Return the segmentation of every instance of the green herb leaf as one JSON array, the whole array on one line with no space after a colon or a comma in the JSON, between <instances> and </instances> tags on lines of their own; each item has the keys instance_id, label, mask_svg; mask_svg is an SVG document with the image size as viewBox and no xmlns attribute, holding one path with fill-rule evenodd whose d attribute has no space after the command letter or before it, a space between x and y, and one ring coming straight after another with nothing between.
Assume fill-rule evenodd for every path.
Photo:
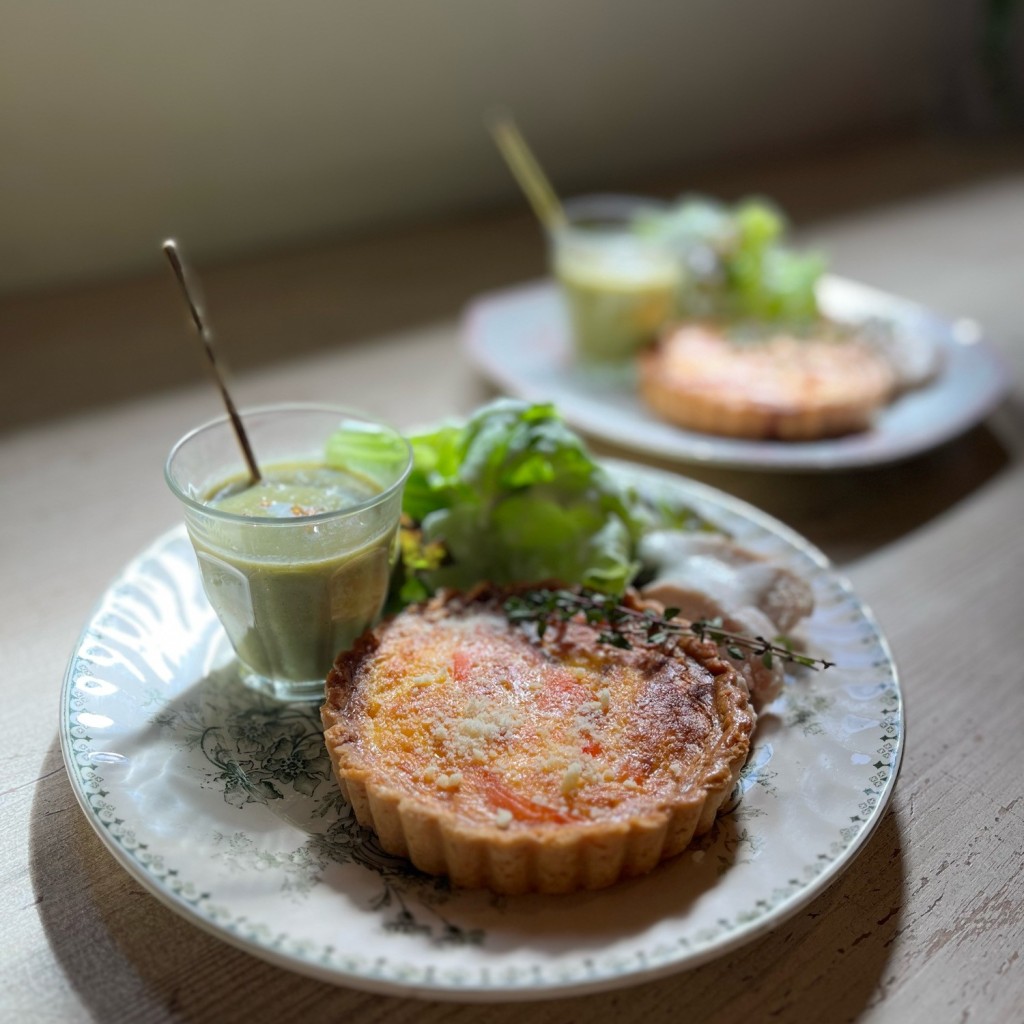
<instances>
[{"instance_id":1,"label":"green herb leaf","mask_svg":"<svg viewBox=\"0 0 1024 1024\"><path fill-rule=\"evenodd\" d=\"M579 616L591 625L605 626L598 634L597 642L624 649L632 649L635 642L659 646L676 637L688 635L702 639L706 636L722 644L731 657L739 659L749 655L758 656L767 667L772 668L773 657L812 668L832 668L833 662L794 653L783 646L772 644L762 636L751 637L718 629L710 629L707 623L698 620L688 625L654 613L649 609L640 610L617 602L601 593L580 588L574 590L538 588L507 597L503 608L511 622L536 622L538 637L542 637L550 621L568 621Z\"/></svg>"}]
</instances>

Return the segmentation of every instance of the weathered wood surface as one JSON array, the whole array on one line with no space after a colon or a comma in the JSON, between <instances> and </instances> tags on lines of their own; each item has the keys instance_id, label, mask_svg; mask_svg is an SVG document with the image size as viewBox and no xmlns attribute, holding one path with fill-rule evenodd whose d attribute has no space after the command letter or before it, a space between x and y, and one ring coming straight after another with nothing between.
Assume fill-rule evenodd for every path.
<instances>
[{"instance_id":1,"label":"weathered wood surface","mask_svg":"<svg viewBox=\"0 0 1024 1024\"><path fill-rule=\"evenodd\" d=\"M88 389L123 397L145 361L144 339L116 365L109 359L135 330L169 319L146 305L174 301L170 287L144 282L0 303L0 320L23 328L4 339L9 428L0 445L6 527L0 541L4 585L0 591L6 738L0 758L0 1019L48 1021L409 1021L616 1021L1015 1021L1024 1019L1024 790L1017 761L1024 729L1024 676L1018 644L1024 611L1024 410L1020 389L987 423L943 448L898 466L827 476L685 470L767 509L809 537L836 561L878 616L899 662L909 724L905 759L892 806L865 850L824 894L769 936L703 967L620 992L524 1005L463 1006L379 997L315 982L271 966L212 938L165 909L114 862L79 811L63 768L56 731L58 696L64 666L82 624L110 577L179 515L160 475L166 448L185 428L215 412L216 399L197 362L190 383L117 404L89 402ZM359 404L407 426L474 407L488 392L459 357L454 319L380 335L415 317L438 317L435 296L417 306L414 287L401 289L403 310L372 315L373 303L388 304L386 284L367 280L368 297L351 315L365 341L329 346L353 331L337 325L334 271L355 272L350 256L327 249L218 271L210 304L223 306L235 345L250 287L259 288L262 318L276 306L306 309L298 330L317 339L287 362L248 369L236 382L241 403L314 397ZM951 315L972 315L995 335L1020 381L1024 365L1024 164L1004 160L969 183L895 198L807 226L806 235L832 252L836 270L928 303ZM482 222L451 231L478 252L494 251L496 268L529 267L536 256L520 227ZM24 396L63 371L43 357L75 348L75 379L61 388L82 389L69 414L32 407ZM881 195L894 165L891 150L857 166L878 176ZM111 349L104 327L121 316L127 333ZM397 252L404 274L416 274L419 262ZM253 321L250 328L269 346L267 324ZM831 185L820 176L807 178L825 196ZM466 265L453 257L455 279Z\"/></svg>"}]
</instances>

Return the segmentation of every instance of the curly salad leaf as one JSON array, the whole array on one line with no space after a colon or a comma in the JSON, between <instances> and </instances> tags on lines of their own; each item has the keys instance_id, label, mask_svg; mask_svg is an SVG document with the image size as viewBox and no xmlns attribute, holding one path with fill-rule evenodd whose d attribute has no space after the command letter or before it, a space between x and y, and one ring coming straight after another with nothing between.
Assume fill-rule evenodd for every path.
<instances>
[{"instance_id":1,"label":"curly salad leaf","mask_svg":"<svg viewBox=\"0 0 1024 1024\"><path fill-rule=\"evenodd\" d=\"M465 589L485 580L499 584L553 580L619 595L638 573L637 545L644 531L670 522L704 526L693 513L645 499L620 483L591 457L580 438L568 428L553 406L501 399L481 408L464 423L454 423L409 436L415 462L404 492L403 510L408 523L403 531L402 562L392 595L394 606L422 599L440 587Z\"/></svg>"},{"instance_id":2,"label":"curly salad leaf","mask_svg":"<svg viewBox=\"0 0 1024 1024\"><path fill-rule=\"evenodd\" d=\"M564 423L551 405L531 405L511 400L499 400L479 410L465 424L451 424L409 437L415 461L404 494L403 511L418 527L421 542L414 557L413 587L406 587L406 600L442 587L466 588L484 580L500 584L553 579L581 584L606 593L620 593L638 571L633 551L644 525L627 493L591 458L581 441ZM447 553L442 564L431 567L421 554L440 542Z\"/></svg>"},{"instance_id":3,"label":"curly salad leaf","mask_svg":"<svg viewBox=\"0 0 1024 1024\"><path fill-rule=\"evenodd\" d=\"M552 405L500 399L481 408L467 420L408 435L414 464L405 484L399 558L388 601L390 611L428 597L438 588L466 589L484 581L500 584L557 581L564 585L578 584L602 593L620 595L641 569L636 549L643 534L652 529L713 529L692 510L626 486L592 458L581 439L566 425ZM406 460L405 442L389 434L345 430L327 439L326 463L375 479L375 470Z\"/></svg>"},{"instance_id":4,"label":"curly salad leaf","mask_svg":"<svg viewBox=\"0 0 1024 1024\"><path fill-rule=\"evenodd\" d=\"M819 317L815 288L825 269L825 260L817 253L794 250L785 244L787 225L784 215L774 204L758 198L744 200L731 207L703 197L684 197L663 213L646 213L633 225L638 233L666 242L681 251L688 271L682 302L688 314L755 320L765 322L801 322Z\"/></svg>"}]
</instances>

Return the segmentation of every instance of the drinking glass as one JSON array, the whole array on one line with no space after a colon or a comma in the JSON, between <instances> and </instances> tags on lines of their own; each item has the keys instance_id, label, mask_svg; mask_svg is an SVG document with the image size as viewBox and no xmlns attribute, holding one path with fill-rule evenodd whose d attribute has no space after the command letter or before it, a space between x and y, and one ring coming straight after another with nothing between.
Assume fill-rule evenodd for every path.
<instances>
[{"instance_id":1,"label":"drinking glass","mask_svg":"<svg viewBox=\"0 0 1024 1024\"><path fill-rule=\"evenodd\" d=\"M327 405L295 404L253 409L240 414L264 480L276 490L271 496L247 486L249 479L238 441L226 414L186 434L172 449L165 468L166 481L182 505L186 527L197 556L204 590L238 657L243 682L282 700L322 698L325 679L337 654L348 648L381 615L395 558L403 488L411 466L411 449L402 435L389 426L348 410ZM339 506L321 512L321 488L334 496L322 504ZM221 508L225 494L237 495ZM304 484L293 484L298 471Z\"/></svg>"},{"instance_id":2,"label":"drinking glass","mask_svg":"<svg viewBox=\"0 0 1024 1024\"><path fill-rule=\"evenodd\" d=\"M637 219L645 213L655 213L664 208L659 202L638 197L611 195L594 195L570 200L564 205L569 223L550 232L550 259L553 273L561 288L569 316L575 357L583 364L623 364L652 341L677 312L683 276L683 259L670 245L636 230Z\"/></svg>"}]
</instances>

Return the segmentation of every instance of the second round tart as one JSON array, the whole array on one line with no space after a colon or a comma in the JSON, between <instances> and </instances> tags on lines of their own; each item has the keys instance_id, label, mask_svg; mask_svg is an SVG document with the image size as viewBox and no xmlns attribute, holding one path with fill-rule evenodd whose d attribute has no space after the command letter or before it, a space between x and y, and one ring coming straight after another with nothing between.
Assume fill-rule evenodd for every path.
<instances>
[{"instance_id":1,"label":"second round tart","mask_svg":"<svg viewBox=\"0 0 1024 1024\"><path fill-rule=\"evenodd\" d=\"M755 719L743 682L712 644L686 638L624 650L597 641L601 628L580 620L552 623L540 638L534 623L512 624L503 611L508 592L485 586L466 595L448 594L407 610L364 635L352 651L340 656L328 680L323 716L327 747L340 785L361 823L375 829L385 851L408 857L421 871L449 876L454 884L505 893L558 892L601 887L648 871L708 830L746 760Z\"/></svg>"},{"instance_id":2,"label":"second round tart","mask_svg":"<svg viewBox=\"0 0 1024 1024\"><path fill-rule=\"evenodd\" d=\"M696 322L680 325L639 357L639 393L648 406L662 418L684 428L712 434L759 439L814 440L868 429L876 412L893 397L897 376L883 356L855 337L798 338L783 331L744 341L735 340L720 326Z\"/></svg>"}]
</instances>

